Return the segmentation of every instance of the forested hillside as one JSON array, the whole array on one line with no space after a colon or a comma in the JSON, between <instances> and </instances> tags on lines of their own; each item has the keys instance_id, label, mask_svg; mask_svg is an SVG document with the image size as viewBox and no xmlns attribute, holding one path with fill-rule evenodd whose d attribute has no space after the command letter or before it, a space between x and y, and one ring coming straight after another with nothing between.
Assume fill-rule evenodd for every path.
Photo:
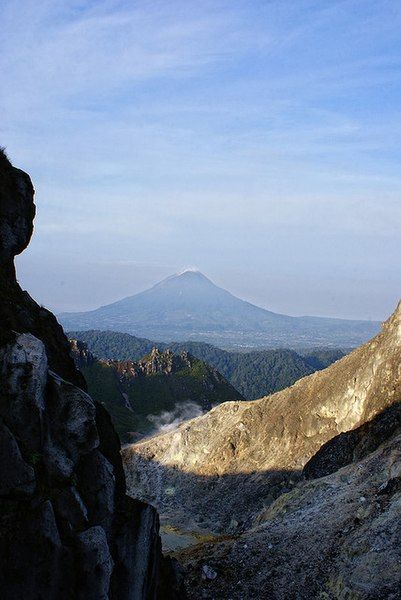
<instances>
[{"instance_id":1,"label":"forested hillside","mask_svg":"<svg viewBox=\"0 0 401 600\"><path fill-rule=\"evenodd\" d=\"M302 354L291 350L266 350L247 352L230 352L202 342L174 342L167 344L136 337L129 334L110 331L91 330L67 333L70 338L79 339L86 343L90 352L103 359L120 360L139 360L156 346L161 350L170 349L175 353L187 352L217 369L246 399L255 399L283 389L302 377L324 368L344 356L345 352L341 350L329 349L318 349L314 351L309 350Z\"/></svg>"}]
</instances>

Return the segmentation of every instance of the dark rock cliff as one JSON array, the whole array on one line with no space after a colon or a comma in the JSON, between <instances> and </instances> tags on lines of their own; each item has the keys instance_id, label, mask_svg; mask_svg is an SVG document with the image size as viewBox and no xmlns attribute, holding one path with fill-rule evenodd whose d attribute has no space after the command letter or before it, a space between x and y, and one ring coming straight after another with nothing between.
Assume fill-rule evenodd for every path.
<instances>
[{"instance_id":1,"label":"dark rock cliff","mask_svg":"<svg viewBox=\"0 0 401 600\"><path fill-rule=\"evenodd\" d=\"M53 599L143 599L173 596L174 592L160 590L160 571L173 583L168 565L162 563L157 513L150 505L126 497L119 442L107 412L87 394L84 380L70 356L68 342L54 316L38 305L20 287L15 278L14 257L25 249L32 235L35 210L32 184L28 175L12 166L0 151L0 550L0 596L6 600Z\"/></svg>"},{"instance_id":2,"label":"dark rock cliff","mask_svg":"<svg viewBox=\"0 0 401 600\"><path fill-rule=\"evenodd\" d=\"M72 360L69 355L69 344L61 328L53 314L37 304L27 293L21 289L16 280L14 264L14 256L21 253L28 245L33 231L33 221L35 214L35 206L33 200L34 190L29 176L22 171L13 167L4 155L0 152L0 340L1 344L8 341L12 331L31 333L43 342L45 346L50 368L57 372L60 376L85 389L85 383L82 376L75 368Z\"/></svg>"}]
</instances>

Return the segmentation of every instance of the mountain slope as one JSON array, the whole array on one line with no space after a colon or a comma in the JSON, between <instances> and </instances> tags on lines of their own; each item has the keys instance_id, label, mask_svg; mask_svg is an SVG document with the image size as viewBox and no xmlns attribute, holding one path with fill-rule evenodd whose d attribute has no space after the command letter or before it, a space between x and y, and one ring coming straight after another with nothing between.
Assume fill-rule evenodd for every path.
<instances>
[{"instance_id":1,"label":"mountain slope","mask_svg":"<svg viewBox=\"0 0 401 600\"><path fill-rule=\"evenodd\" d=\"M78 331L67 333L70 338L79 339L87 344L90 351L95 355L103 359L126 360L138 360L156 346L161 350L170 349L175 353L188 352L193 356L208 363L214 367L247 399L255 399L282 389L291 385L300 378L313 372L324 368L344 356L344 352L337 350L315 350L300 354L290 350L265 350L249 352L230 352L202 342L187 342L159 343L127 334L109 331Z\"/></svg>"},{"instance_id":2,"label":"mountain slope","mask_svg":"<svg viewBox=\"0 0 401 600\"><path fill-rule=\"evenodd\" d=\"M176 356L169 350L161 352L156 348L152 349L149 355L136 362L130 361L101 360L94 357L82 342L72 341L73 356L87 383L89 392L94 398L105 406L111 415L116 430L123 441L132 440L132 435L139 437L154 432L159 428L167 428L172 421L177 422L185 418L190 418L210 409L214 405L227 400L243 400L241 394L223 378L216 369L184 352Z\"/></svg>"},{"instance_id":3,"label":"mountain slope","mask_svg":"<svg viewBox=\"0 0 401 600\"><path fill-rule=\"evenodd\" d=\"M285 491L290 490L299 478L303 467L323 444L340 433L361 425L401 398L401 303L394 314L384 325L381 333L371 341L321 372L317 372L300 380L290 388L253 402L225 403L171 432L125 449L124 460L129 486L142 490L141 494L159 507L162 513L171 515L181 525L191 513L195 522L200 519L215 531L235 531L237 527L245 528L250 525L258 512ZM166 496L163 491L167 485L177 490L174 496Z\"/></svg>"},{"instance_id":4,"label":"mountain slope","mask_svg":"<svg viewBox=\"0 0 401 600\"><path fill-rule=\"evenodd\" d=\"M266 510L260 514L254 526L242 535L214 541L181 552L177 556L185 570L185 586L189 600L196 600L201 597L217 600L233 599L285 600L292 598L299 600L321 599L332 600L395 600L400 597L401 583L401 450L401 418L396 432L388 438L384 437L376 449L328 476L301 483L291 491L281 496Z\"/></svg>"},{"instance_id":5,"label":"mountain slope","mask_svg":"<svg viewBox=\"0 0 401 600\"><path fill-rule=\"evenodd\" d=\"M107 329L131 333L164 341L192 339L211 342L224 347L299 347L327 345L346 346L355 346L368 339L378 331L378 324L374 322L312 317L293 317L272 312L253 305L234 296L227 291L215 285L199 272L187 271L182 274L170 277L143 292L89 312L61 314L59 318L66 330Z\"/></svg>"}]
</instances>

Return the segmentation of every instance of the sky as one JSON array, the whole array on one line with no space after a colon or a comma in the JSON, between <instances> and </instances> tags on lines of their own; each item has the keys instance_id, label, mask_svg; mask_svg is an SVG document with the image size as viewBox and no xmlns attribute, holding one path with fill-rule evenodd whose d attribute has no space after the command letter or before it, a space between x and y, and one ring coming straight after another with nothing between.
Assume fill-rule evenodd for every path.
<instances>
[{"instance_id":1,"label":"sky","mask_svg":"<svg viewBox=\"0 0 401 600\"><path fill-rule=\"evenodd\" d=\"M56 312L91 309L141 291L170 274L188 267L197 268L219 285L250 302L282 313L372 319L386 319L401 296L401 5L398 0L242 1L124 1L2 0L0 7L0 141L14 164L31 174L36 191L37 216L32 244L16 261L19 281L38 301Z\"/></svg>"}]
</instances>

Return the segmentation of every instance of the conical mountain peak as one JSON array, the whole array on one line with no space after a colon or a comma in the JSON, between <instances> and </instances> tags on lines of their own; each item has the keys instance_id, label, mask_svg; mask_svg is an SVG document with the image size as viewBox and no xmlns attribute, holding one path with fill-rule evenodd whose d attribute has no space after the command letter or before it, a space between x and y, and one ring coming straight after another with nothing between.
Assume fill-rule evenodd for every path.
<instances>
[{"instance_id":1,"label":"conical mountain peak","mask_svg":"<svg viewBox=\"0 0 401 600\"><path fill-rule=\"evenodd\" d=\"M164 288L177 289L195 288L196 289L209 288L220 289L212 281L198 270L191 269L187 269L166 278L160 282L155 284L152 289Z\"/></svg>"},{"instance_id":2,"label":"conical mountain peak","mask_svg":"<svg viewBox=\"0 0 401 600\"><path fill-rule=\"evenodd\" d=\"M60 315L62 323L67 330L90 329L110 329L162 341L197 340L225 346L253 347L258 346L280 347L333 346L343 347L355 346L367 340L379 330L379 323L343 321L334 319L294 317L275 313L242 300L216 284L196 268L188 268L157 283L147 290L87 313Z\"/></svg>"},{"instance_id":3,"label":"conical mountain peak","mask_svg":"<svg viewBox=\"0 0 401 600\"><path fill-rule=\"evenodd\" d=\"M201 281L210 283L214 283L200 271L196 269L186 269L177 273L169 278L167 279L178 280L184 280Z\"/></svg>"},{"instance_id":4,"label":"conical mountain peak","mask_svg":"<svg viewBox=\"0 0 401 600\"><path fill-rule=\"evenodd\" d=\"M183 269L177 273L176 272L176 276L189 276L193 275L196 276L200 276L206 278L206 276L198 269L194 267L189 267Z\"/></svg>"}]
</instances>

